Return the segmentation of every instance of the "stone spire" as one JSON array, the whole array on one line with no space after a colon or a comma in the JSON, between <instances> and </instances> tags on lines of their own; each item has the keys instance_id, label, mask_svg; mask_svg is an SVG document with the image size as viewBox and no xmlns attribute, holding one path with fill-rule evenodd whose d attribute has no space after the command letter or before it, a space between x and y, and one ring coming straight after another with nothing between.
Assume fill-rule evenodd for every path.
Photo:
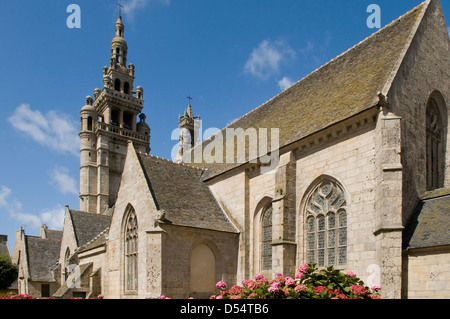
<instances>
[{"instance_id":1,"label":"stone spire","mask_svg":"<svg viewBox=\"0 0 450 319\"><path fill-rule=\"evenodd\" d=\"M115 36L112 41L111 50L111 59L123 66L126 66L127 56L127 52L128 48L126 40L124 38L124 26L121 15L119 16L117 21L115 25Z\"/></svg>"}]
</instances>

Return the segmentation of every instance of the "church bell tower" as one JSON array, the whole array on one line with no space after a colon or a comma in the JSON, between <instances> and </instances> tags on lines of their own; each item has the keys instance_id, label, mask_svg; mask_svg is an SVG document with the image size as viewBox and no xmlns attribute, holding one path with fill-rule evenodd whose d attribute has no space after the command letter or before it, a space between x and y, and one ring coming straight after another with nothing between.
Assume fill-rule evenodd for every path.
<instances>
[{"instance_id":1,"label":"church bell tower","mask_svg":"<svg viewBox=\"0 0 450 319\"><path fill-rule=\"evenodd\" d=\"M81 142L80 157L80 210L99 214L103 214L115 203L125 160L128 140L132 142L138 152L150 153L150 129L147 123L145 114L141 113L144 107L143 88L138 85L134 90L135 66L131 63L126 66L127 60L128 47L124 35L124 25L120 14L115 26L115 36L112 41L110 63L103 68L103 89L94 89L94 98L87 96L86 104L81 110L81 125L80 138ZM140 121L136 122L139 115Z\"/></svg>"}]
</instances>

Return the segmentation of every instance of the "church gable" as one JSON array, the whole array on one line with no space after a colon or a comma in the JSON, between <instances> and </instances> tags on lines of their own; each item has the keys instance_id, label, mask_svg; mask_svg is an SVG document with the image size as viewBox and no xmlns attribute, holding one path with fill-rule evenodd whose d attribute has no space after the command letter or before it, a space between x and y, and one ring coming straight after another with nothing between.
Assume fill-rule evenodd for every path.
<instances>
[{"instance_id":1,"label":"church gable","mask_svg":"<svg viewBox=\"0 0 450 319\"><path fill-rule=\"evenodd\" d=\"M121 176L117 199L113 208L113 215L110 232L116 234L123 226L122 224L125 212L131 207L135 210L141 225L145 225L151 222L156 214L158 207L149 188L142 168L139 161L137 153L132 142L128 142L127 153L124 164L123 172Z\"/></svg>"}]
</instances>

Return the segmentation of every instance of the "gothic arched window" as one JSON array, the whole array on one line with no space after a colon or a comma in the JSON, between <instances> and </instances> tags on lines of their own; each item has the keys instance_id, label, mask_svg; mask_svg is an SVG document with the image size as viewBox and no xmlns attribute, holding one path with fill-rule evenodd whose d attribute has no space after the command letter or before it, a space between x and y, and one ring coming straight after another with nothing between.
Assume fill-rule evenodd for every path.
<instances>
[{"instance_id":1,"label":"gothic arched window","mask_svg":"<svg viewBox=\"0 0 450 319\"><path fill-rule=\"evenodd\" d=\"M441 175L442 175L443 155L442 145L443 129L442 119L438 108L434 100L430 99L427 105L426 112L426 180L427 190L432 190L443 186Z\"/></svg>"},{"instance_id":2,"label":"gothic arched window","mask_svg":"<svg viewBox=\"0 0 450 319\"><path fill-rule=\"evenodd\" d=\"M127 216L126 224L125 229L125 268L126 266L125 277L126 291L131 292L137 292L138 281L137 277L138 273L138 225L134 209L131 208Z\"/></svg>"},{"instance_id":3,"label":"gothic arched window","mask_svg":"<svg viewBox=\"0 0 450 319\"><path fill-rule=\"evenodd\" d=\"M262 217L262 232L261 262L262 270L268 270L272 269L272 204L264 210Z\"/></svg>"},{"instance_id":4,"label":"gothic arched window","mask_svg":"<svg viewBox=\"0 0 450 319\"><path fill-rule=\"evenodd\" d=\"M305 208L306 226L306 252L307 262L316 264L319 267L342 265L347 264L347 220L346 201L344 191L337 183L326 179L313 188L307 199Z\"/></svg>"}]
</instances>

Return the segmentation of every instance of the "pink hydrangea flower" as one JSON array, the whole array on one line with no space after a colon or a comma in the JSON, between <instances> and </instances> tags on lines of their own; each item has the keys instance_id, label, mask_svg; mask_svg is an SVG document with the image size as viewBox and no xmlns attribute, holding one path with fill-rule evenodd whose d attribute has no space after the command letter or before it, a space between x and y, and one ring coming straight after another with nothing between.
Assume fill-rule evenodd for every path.
<instances>
[{"instance_id":1,"label":"pink hydrangea flower","mask_svg":"<svg viewBox=\"0 0 450 319\"><path fill-rule=\"evenodd\" d=\"M285 283L285 278L283 276L279 276L274 280L279 283L281 284L279 285L284 285Z\"/></svg>"},{"instance_id":2,"label":"pink hydrangea flower","mask_svg":"<svg viewBox=\"0 0 450 319\"><path fill-rule=\"evenodd\" d=\"M242 293L243 290L242 287L238 286L239 285L234 285L234 287L233 285L229 291L230 293L234 295L238 295Z\"/></svg>"},{"instance_id":3,"label":"pink hydrangea flower","mask_svg":"<svg viewBox=\"0 0 450 319\"><path fill-rule=\"evenodd\" d=\"M243 283L244 287L248 289L255 289L260 288L261 284L255 281L251 280L244 280Z\"/></svg>"},{"instance_id":4,"label":"pink hydrangea flower","mask_svg":"<svg viewBox=\"0 0 450 319\"><path fill-rule=\"evenodd\" d=\"M280 289L279 288L280 284L278 282L274 282L269 288L268 291L272 293L274 293L279 292Z\"/></svg>"},{"instance_id":5,"label":"pink hydrangea flower","mask_svg":"<svg viewBox=\"0 0 450 319\"><path fill-rule=\"evenodd\" d=\"M275 277L279 277L283 275L281 273L277 273L276 272Z\"/></svg>"},{"instance_id":6,"label":"pink hydrangea flower","mask_svg":"<svg viewBox=\"0 0 450 319\"><path fill-rule=\"evenodd\" d=\"M367 289L363 286L359 285L352 285L350 288L351 291L355 294L359 296L363 296L367 294L368 293Z\"/></svg>"},{"instance_id":7,"label":"pink hydrangea flower","mask_svg":"<svg viewBox=\"0 0 450 319\"><path fill-rule=\"evenodd\" d=\"M304 264L299 267L299 272L304 273L308 271L309 267L307 263Z\"/></svg>"},{"instance_id":8,"label":"pink hydrangea flower","mask_svg":"<svg viewBox=\"0 0 450 319\"><path fill-rule=\"evenodd\" d=\"M350 271L345 274L352 277L356 277L356 274L351 271Z\"/></svg>"},{"instance_id":9,"label":"pink hydrangea flower","mask_svg":"<svg viewBox=\"0 0 450 319\"><path fill-rule=\"evenodd\" d=\"M373 284L371 288L373 291L377 291L381 289L381 285L375 284L374 285Z\"/></svg>"},{"instance_id":10,"label":"pink hydrangea flower","mask_svg":"<svg viewBox=\"0 0 450 319\"><path fill-rule=\"evenodd\" d=\"M307 291L308 287L307 289L307 286L303 285L297 285L294 289L295 292L298 293L304 292Z\"/></svg>"},{"instance_id":11,"label":"pink hydrangea flower","mask_svg":"<svg viewBox=\"0 0 450 319\"><path fill-rule=\"evenodd\" d=\"M257 274L256 276L255 274L255 279L258 280L260 280L264 278L265 277L261 274Z\"/></svg>"},{"instance_id":12,"label":"pink hydrangea flower","mask_svg":"<svg viewBox=\"0 0 450 319\"><path fill-rule=\"evenodd\" d=\"M314 291L316 294L316 295L320 295L323 290L327 290L328 292L328 289L324 286L319 286L315 288Z\"/></svg>"},{"instance_id":13,"label":"pink hydrangea flower","mask_svg":"<svg viewBox=\"0 0 450 319\"><path fill-rule=\"evenodd\" d=\"M227 286L227 284L223 281L218 281L220 282L216 283L216 288L223 289L221 288L226 288Z\"/></svg>"},{"instance_id":14,"label":"pink hydrangea flower","mask_svg":"<svg viewBox=\"0 0 450 319\"><path fill-rule=\"evenodd\" d=\"M304 274L301 272L300 272L296 274L295 278L297 279L301 279L302 278Z\"/></svg>"},{"instance_id":15,"label":"pink hydrangea flower","mask_svg":"<svg viewBox=\"0 0 450 319\"><path fill-rule=\"evenodd\" d=\"M294 279L290 277L286 277L285 284L287 286L291 286L295 285L295 281Z\"/></svg>"}]
</instances>

